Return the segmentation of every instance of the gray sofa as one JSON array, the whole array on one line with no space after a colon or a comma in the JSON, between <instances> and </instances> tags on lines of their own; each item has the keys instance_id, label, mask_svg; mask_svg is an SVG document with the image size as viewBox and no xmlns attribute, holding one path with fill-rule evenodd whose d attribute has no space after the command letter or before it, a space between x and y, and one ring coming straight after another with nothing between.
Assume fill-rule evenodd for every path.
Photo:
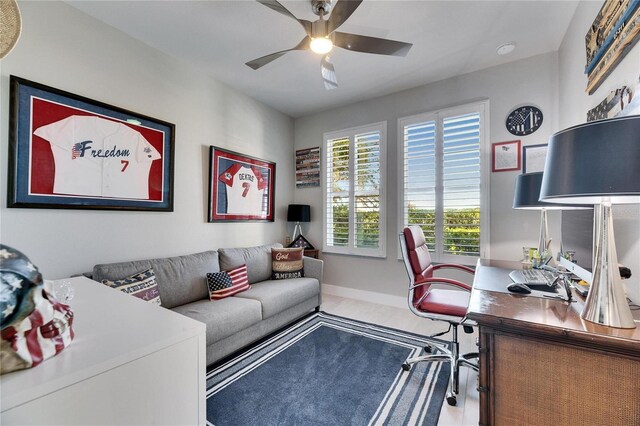
<instances>
[{"instance_id":1,"label":"gray sofa","mask_svg":"<svg viewBox=\"0 0 640 426\"><path fill-rule=\"evenodd\" d=\"M320 285L322 281L323 261L304 257L304 278L271 280L271 247L282 247L281 243L247 248L226 248L183 256L95 265L91 276L97 281L121 279L149 268L154 269L162 306L206 324L207 366L254 342L314 310L318 310L321 302ZM205 278L207 273L228 270L246 263L251 289L220 300L209 301Z\"/></svg>"}]
</instances>

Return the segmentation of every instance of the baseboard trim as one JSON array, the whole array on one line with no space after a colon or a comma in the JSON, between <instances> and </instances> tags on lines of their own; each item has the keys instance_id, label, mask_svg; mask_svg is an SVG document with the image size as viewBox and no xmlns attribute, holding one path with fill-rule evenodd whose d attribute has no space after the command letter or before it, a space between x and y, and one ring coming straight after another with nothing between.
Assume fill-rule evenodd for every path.
<instances>
[{"instance_id":1,"label":"baseboard trim","mask_svg":"<svg viewBox=\"0 0 640 426\"><path fill-rule=\"evenodd\" d=\"M404 309L408 307L406 297L397 296L363 290L322 283L322 293L325 294L379 304Z\"/></svg>"}]
</instances>

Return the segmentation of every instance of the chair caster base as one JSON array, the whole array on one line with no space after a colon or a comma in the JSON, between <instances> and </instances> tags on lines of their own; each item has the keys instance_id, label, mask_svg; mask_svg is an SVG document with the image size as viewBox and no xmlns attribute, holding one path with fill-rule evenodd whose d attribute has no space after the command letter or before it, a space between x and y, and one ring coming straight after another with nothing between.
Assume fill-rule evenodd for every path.
<instances>
[{"instance_id":1,"label":"chair caster base","mask_svg":"<svg viewBox=\"0 0 640 426\"><path fill-rule=\"evenodd\" d=\"M410 364L406 363L403 363L402 366L402 370L407 371L411 370L410 369Z\"/></svg>"},{"instance_id":2,"label":"chair caster base","mask_svg":"<svg viewBox=\"0 0 640 426\"><path fill-rule=\"evenodd\" d=\"M456 406L457 402L457 400L456 396L452 394L448 394L446 397L446 398L448 405L452 406Z\"/></svg>"}]
</instances>

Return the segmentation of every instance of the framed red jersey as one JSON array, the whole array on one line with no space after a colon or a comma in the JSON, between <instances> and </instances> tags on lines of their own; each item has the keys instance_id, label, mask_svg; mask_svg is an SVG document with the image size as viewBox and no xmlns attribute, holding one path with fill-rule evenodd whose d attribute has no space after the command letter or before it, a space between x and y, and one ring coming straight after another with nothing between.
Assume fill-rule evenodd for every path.
<instances>
[{"instance_id":1,"label":"framed red jersey","mask_svg":"<svg viewBox=\"0 0 640 426\"><path fill-rule=\"evenodd\" d=\"M10 76L10 133L8 207L15 207L173 211L173 174L175 125L17 77Z\"/></svg>"},{"instance_id":2,"label":"framed red jersey","mask_svg":"<svg viewBox=\"0 0 640 426\"><path fill-rule=\"evenodd\" d=\"M209 222L226 221L274 221L275 175L275 163L216 147L210 146L209 202Z\"/></svg>"}]
</instances>

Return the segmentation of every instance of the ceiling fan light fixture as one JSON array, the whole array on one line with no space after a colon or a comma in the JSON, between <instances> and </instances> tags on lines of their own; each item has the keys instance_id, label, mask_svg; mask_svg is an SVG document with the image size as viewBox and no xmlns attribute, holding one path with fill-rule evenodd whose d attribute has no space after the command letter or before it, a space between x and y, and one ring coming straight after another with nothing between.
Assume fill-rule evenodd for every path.
<instances>
[{"instance_id":1,"label":"ceiling fan light fixture","mask_svg":"<svg viewBox=\"0 0 640 426\"><path fill-rule=\"evenodd\" d=\"M314 52L318 54L325 54L331 51L333 47L333 42L329 38L325 37L317 37L312 39L310 45L310 49Z\"/></svg>"}]
</instances>

